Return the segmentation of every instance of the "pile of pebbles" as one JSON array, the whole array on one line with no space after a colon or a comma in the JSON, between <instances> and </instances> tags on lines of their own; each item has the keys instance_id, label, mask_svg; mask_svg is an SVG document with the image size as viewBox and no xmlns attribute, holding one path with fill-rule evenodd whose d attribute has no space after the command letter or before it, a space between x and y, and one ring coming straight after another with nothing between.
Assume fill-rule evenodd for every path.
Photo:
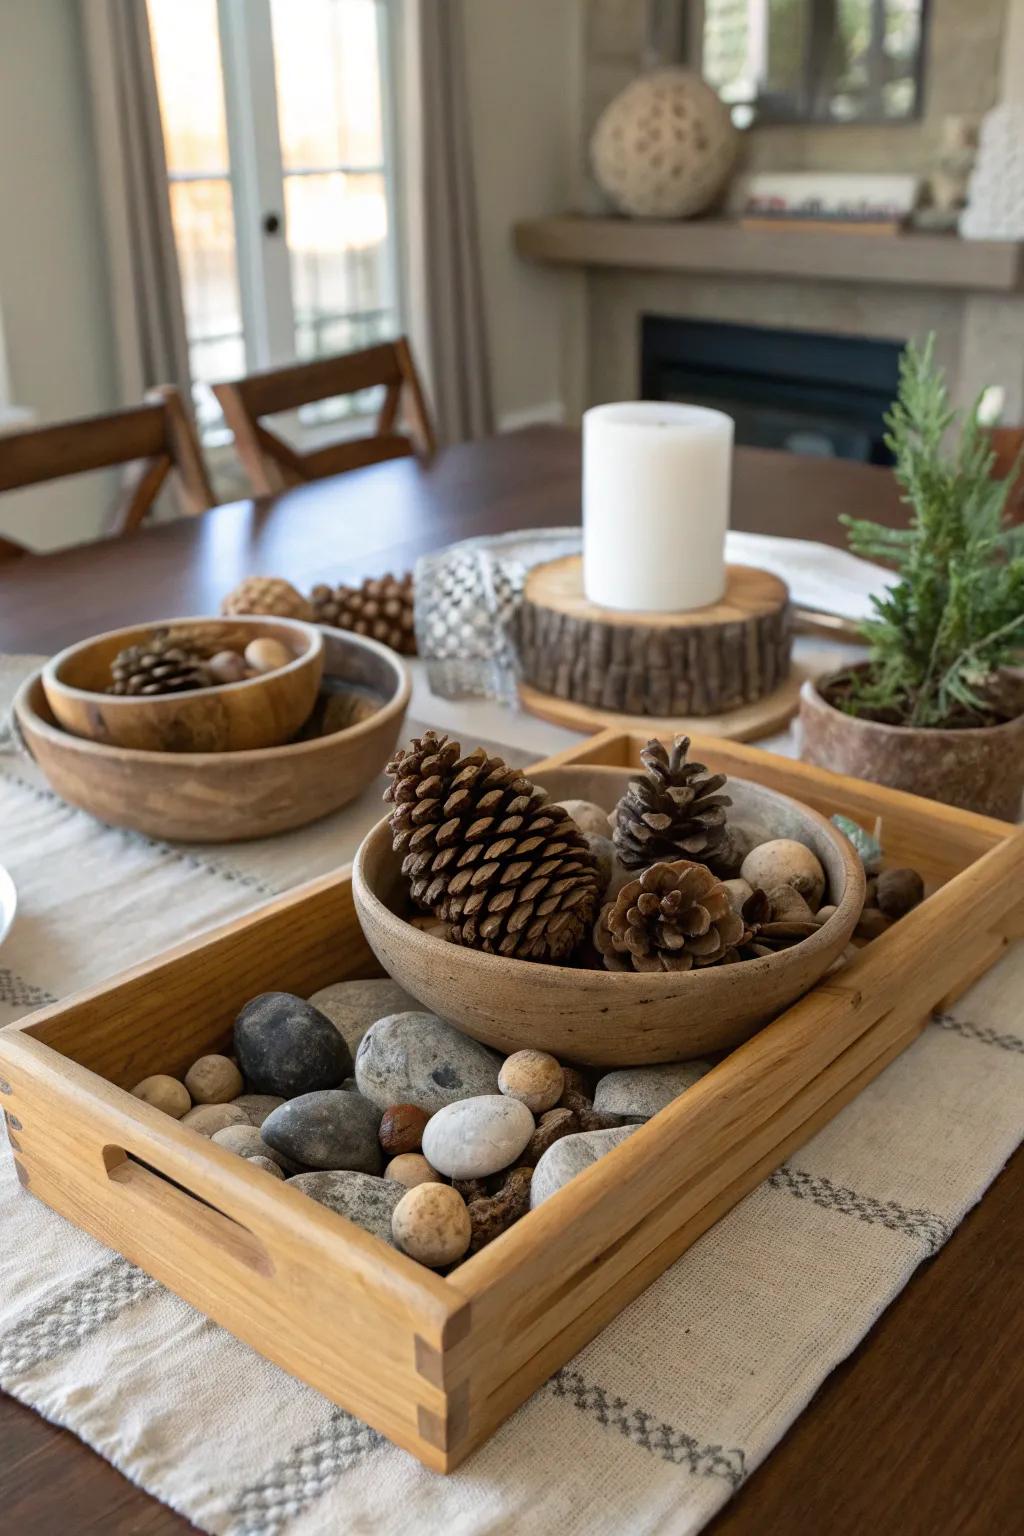
<instances>
[{"instance_id":1,"label":"pile of pebbles","mask_svg":"<svg viewBox=\"0 0 1024 1536\"><path fill-rule=\"evenodd\" d=\"M594 1080L541 1051L523 1050L504 1058L423 1009L394 982L384 979L339 982L305 999L286 993L265 993L245 1004L234 1025L234 1055L203 1055L181 1079L162 1075L147 1077L132 1092L197 1132L432 1268L444 1270L484 1246L622 1140L710 1069L708 1062L612 1071Z\"/></svg>"}]
</instances>

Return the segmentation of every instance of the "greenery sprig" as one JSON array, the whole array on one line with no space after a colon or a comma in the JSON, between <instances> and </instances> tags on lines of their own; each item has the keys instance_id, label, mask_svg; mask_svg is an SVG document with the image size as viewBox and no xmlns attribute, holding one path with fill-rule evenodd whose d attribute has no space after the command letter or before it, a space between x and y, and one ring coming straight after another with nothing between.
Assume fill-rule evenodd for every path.
<instances>
[{"instance_id":1,"label":"greenery sprig","mask_svg":"<svg viewBox=\"0 0 1024 1536\"><path fill-rule=\"evenodd\" d=\"M868 667L850 674L847 687L835 701L849 713L915 726L981 725L1000 717L998 674L1024 653L1024 529L1003 527L1004 506L1021 464L1003 482L991 477L995 457L974 405L959 431L941 370L934 363L934 335L920 348L910 343L901 358L899 395L886 420L886 442L895 457L894 471L912 515L909 528L894 530L866 520L843 517L854 554L895 566L902 579L883 596L873 599L875 616L861 627L870 652Z\"/></svg>"}]
</instances>

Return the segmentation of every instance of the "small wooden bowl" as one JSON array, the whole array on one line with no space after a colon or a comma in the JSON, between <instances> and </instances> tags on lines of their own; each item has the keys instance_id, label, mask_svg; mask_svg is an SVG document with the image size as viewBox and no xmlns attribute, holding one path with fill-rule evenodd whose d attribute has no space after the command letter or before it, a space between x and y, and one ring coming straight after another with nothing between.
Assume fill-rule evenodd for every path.
<instances>
[{"instance_id":1,"label":"small wooden bowl","mask_svg":"<svg viewBox=\"0 0 1024 1536\"><path fill-rule=\"evenodd\" d=\"M325 674L378 696L382 705L366 719L332 734L256 751L200 754L129 751L70 735L58 727L47 705L40 672L25 681L14 702L15 718L30 753L53 790L64 799L112 825L128 827L154 837L186 842L221 843L264 837L298 828L333 812L356 797L379 774L397 744L411 690L409 670L394 652L373 640L339 632L323 632Z\"/></svg>"},{"instance_id":2,"label":"small wooden bowl","mask_svg":"<svg viewBox=\"0 0 1024 1536\"><path fill-rule=\"evenodd\" d=\"M237 752L272 747L290 740L306 721L316 700L323 664L323 636L318 627L295 620L257 616L236 616L229 619L178 619L112 631L69 647L50 660L41 673L47 701L58 723L69 733L100 743L132 750L181 753ZM112 660L122 649L140 643L162 628L200 627L215 649L240 649L256 638L272 638L283 643L295 658L288 665L244 681L164 696L118 696L105 693Z\"/></svg>"},{"instance_id":3,"label":"small wooden bowl","mask_svg":"<svg viewBox=\"0 0 1024 1536\"><path fill-rule=\"evenodd\" d=\"M563 1061L610 1067L684 1060L733 1048L811 989L845 949L860 915L865 891L864 871L851 843L818 813L779 793L747 781L729 779L734 817L772 837L792 837L814 850L826 871L829 897L838 909L813 936L780 953L731 965L664 974L609 973L508 959L451 944L416 928L398 914L406 891L386 820L378 824L361 844L353 868L353 891L357 913L370 946L386 971L420 1002L478 1040L507 1053L530 1047L549 1051ZM548 770L535 776L555 800L581 798L612 809L631 775L628 769L585 767Z\"/></svg>"}]
</instances>

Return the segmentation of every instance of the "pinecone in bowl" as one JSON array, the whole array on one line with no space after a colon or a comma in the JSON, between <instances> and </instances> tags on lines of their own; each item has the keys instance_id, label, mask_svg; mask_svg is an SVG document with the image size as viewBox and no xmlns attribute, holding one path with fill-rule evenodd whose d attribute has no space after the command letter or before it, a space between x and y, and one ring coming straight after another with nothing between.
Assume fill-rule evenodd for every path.
<instances>
[{"instance_id":1,"label":"pinecone in bowl","mask_svg":"<svg viewBox=\"0 0 1024 1536\"><path fill-rule=\"evenodd\" d=\"M677 736L670 751L658 740L650 740L640 754L645 773L631 779L616 809L614 841L621 863L628 868L644 868L658 862L670 862L682 859L699 861L718 873L732 872L737 859L727 821L727 809L732 803L729 795L721 793L727 782L725 774L711 774L704 764L687 761L690 738Z\"/></svg>"},{"instance_id":2,"label":"pinecone in bowl","mask_svg":"<svg viewBox=\"0 0 1024 1536\"><path fill-rule=\"evenodd\" d=\"M316 622L376 639L401 654L416 655L413 573L409 572L397 579L389 572L380 578L369 578L357 586L319 584L312 589L311 602Z\"/></svg>"},{"instance_id":3,"label":"pinecone in bowl","mask_svg":"<svg viewBox=\"0 0 1024 1536\"><path fill-rule=\"evenodd\" d=\"M153 696L183 692L211 686L214 680L205 664L206 656L166 630L158 630L143 643L126 648L117 654L111 664L111 681L106 690L109 694L134 696Z\"/></svg>"},{"instance_id":4,"label":"pinecone in bowl","mask_svg":"<svg viewBox=\"0 0 1024 1536\"><path fill-rule=\"evenodd\" d=\"M455 943L506 956L532 960L558 960L569 955L592 925L600 894L599 870L584 835L564 809L547 802L545 793L522 774L480 748L462 758L460 744L429 731L397 754L386 770L393 780L384 797L395 806L390 821L394 849L403 856L402 872L409 878L414 901L450 926L449 939Z\"/></svg>"},{"instance_id":5,"label":"pinecone in bowl","mask_svg":"<svg viewBox=\"0 0 1024 1536\"><path fill-rule=\"evenodd\" d=\"M607 969L647 972L680 971L737 961L748 931L744 918L735 911L728 890L704 865L683 859L655 864L621 888L614 901L603 907L594 930L594 941Z\"/></svg>"}]
</instances>

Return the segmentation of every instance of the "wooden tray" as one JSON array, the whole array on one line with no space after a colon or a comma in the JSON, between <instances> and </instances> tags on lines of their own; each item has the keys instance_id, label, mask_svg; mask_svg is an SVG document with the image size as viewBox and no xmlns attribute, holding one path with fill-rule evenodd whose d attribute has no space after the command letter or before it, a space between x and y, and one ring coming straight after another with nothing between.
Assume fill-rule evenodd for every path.
<instances>
[{"instance_id":1,"label":"wooden tray","mask_svg":"<svg viewBox=\"0 0 1024 1536\"><path fill-rule=\"evenodd\" d=\"M881 814L888 858L920 868L934 894L859 956L720 1063L692 1089L503 1236L442 1278L131 1096L127 1087L149 1072L181 1074L200 1053L226 1048L236 1010L253 994L273 988L307 994L333 980L377 973L355 918L347 870L318 880L223 928L0 1032L0 1089L19 1175L28 1190L119 1251L229 1330L441 1472L453 1469L524 1400L722 1215L827 1121L916 1037L935 1006L944 1006L997 960L1010 940L1024 935L1024 830L733 744L697 737L694 754L713 767L758 780L830 813L840 810L869 826ZM646 736L607 733L548 761L636 765Z\"/></svg>"}]
</instances>

